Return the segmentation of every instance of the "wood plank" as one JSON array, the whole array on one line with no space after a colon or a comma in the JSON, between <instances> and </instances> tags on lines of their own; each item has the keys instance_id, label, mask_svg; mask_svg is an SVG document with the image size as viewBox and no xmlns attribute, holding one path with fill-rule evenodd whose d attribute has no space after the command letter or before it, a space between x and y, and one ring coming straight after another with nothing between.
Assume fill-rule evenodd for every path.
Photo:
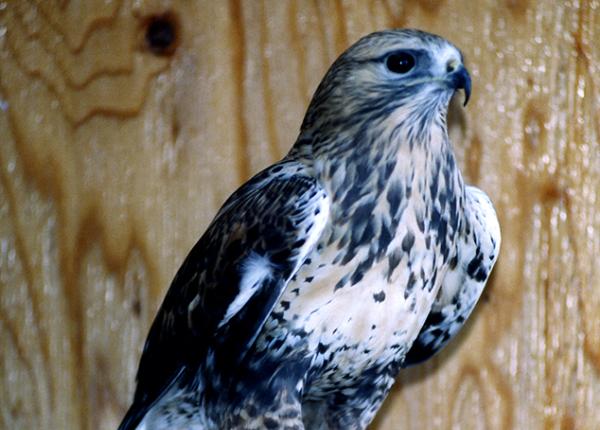
<instances>
[{"instance_id":1,"label":"wood plank","mask_svg":"<svg viewBox=\"0 0 600 430\"><path fill-rule=\"evenodd\" d=\"M272 1L95 0L87 2L10 0L0 5L0 428L115 429L132 395L136 366L148 327L176 269L228 194L253 173L284 155L295 139L306 105L327 67L346 46L368 32L387 27L417 27L444 35L463 49L473 78L473 98L466 110L453 105L450 121L452 140L465 176L488 192L497 204L503 232L503 249L492 281L469 326L445 352L425 365L403 372L374 429L600 429L600 208L600 6L595 0L569 2L468 0ZM144 36L150 21L165 18L173 23L177 35L174 48L162 56L149 49Z\"/></svg>"}]
</instances>

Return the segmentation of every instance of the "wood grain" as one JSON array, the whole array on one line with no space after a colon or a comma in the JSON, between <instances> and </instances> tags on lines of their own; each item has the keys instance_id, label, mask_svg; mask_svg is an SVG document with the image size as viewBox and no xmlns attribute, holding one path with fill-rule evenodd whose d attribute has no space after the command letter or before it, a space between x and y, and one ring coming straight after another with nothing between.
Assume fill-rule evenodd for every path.
<instances>
[{"instance_id":1,"label":"wood grain","mask_svg":"<svg viewBox=\"0 0 600 430\"><path fill-rule=\"evenodd\" d=\"M364 33L387 27L418 27L444 35L463 49L474 81L473 98L467 109L452 106L451 135L464 175L489 193L498 207L504 239L501 256L491 284L468 327L446 351L429 363L403 372L374 429L600 429L600 106L600 4L597 0L564 2L435 0L309 1L66 1L11 0L0 2L0 425L7 429L115 429L131 397L136 366L148 327L178 265L228 194L253 173L282 156L292 144L311 94L329 65L342 50ZM148 48L144 33L153 17L168 17L176 28L176 45L168 55L157 55Z\"/></svg>"}]
</instances>

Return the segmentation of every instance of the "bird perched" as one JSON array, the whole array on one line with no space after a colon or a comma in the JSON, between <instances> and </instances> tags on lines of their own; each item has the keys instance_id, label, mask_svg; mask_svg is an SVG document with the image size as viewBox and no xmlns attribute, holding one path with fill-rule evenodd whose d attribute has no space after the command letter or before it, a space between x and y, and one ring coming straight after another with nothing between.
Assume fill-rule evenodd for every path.
<instances>
[{"instance_id":1,"label":"bird perched","mask_svg":"<svg viewBox=\"0 0 600 430\"><path fill-rule=\"evenodd\" d=\"M482 191L464 184L447 135L446 118L450 98L459 89L465 90L465 105L472 87L459 50L443 38L416 30L392 30L370 34L353 45L334 62L316 91L303 122L298 139L287 156L250 179L226 201L178 271L148 335L139 367L134 401L119 430L306 428L363 429L369 424L388 393L400 368L426 360L443 347L459 330L477 302L499 253L500 231L493 205Z\"/></svg>"}]
</instances>

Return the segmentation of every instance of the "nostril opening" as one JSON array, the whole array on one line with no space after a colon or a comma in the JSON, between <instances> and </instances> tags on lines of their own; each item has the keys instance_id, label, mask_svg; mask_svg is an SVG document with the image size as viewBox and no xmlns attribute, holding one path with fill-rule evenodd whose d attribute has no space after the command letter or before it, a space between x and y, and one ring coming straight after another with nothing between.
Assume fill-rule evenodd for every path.
<instances>
[{"instance_id":1,"label":"nostril opening","mask_svg":"<svg viewBox=\"0 0 600 430\"><path fill-rule=\"evenodd\" d=\"M446 70L448 74L454 71L458 68L459 64L459 63L456 59L452 59L447 62Z\"/></svg>"}]
</instances>

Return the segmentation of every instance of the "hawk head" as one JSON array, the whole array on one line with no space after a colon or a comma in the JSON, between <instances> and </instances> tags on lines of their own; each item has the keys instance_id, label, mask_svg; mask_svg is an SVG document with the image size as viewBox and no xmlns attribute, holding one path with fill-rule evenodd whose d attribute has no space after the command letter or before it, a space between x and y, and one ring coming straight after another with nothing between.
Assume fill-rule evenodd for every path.
<instances>
[{"instance_id":1,"label":"hawk head","mask_svg":"<svg viewBox=\"0 0 600 430\"><path fill-rule=\"evenodd\" d=\"M311 134L316 130L329 130L338 136L341 130L356 127L366 123L375 124L385 121L390 115L401 114L399 120L417 121L424 124L424 120L441 115L444 121L449 101L456 90L465 89L465 105L470 97L471 82L460 51L448 41L436 35L412 29L380 31L365 36L344 52L333 64L319 86L310 104L302 126L302 132Z\"/></svg>"}]
</instances>

